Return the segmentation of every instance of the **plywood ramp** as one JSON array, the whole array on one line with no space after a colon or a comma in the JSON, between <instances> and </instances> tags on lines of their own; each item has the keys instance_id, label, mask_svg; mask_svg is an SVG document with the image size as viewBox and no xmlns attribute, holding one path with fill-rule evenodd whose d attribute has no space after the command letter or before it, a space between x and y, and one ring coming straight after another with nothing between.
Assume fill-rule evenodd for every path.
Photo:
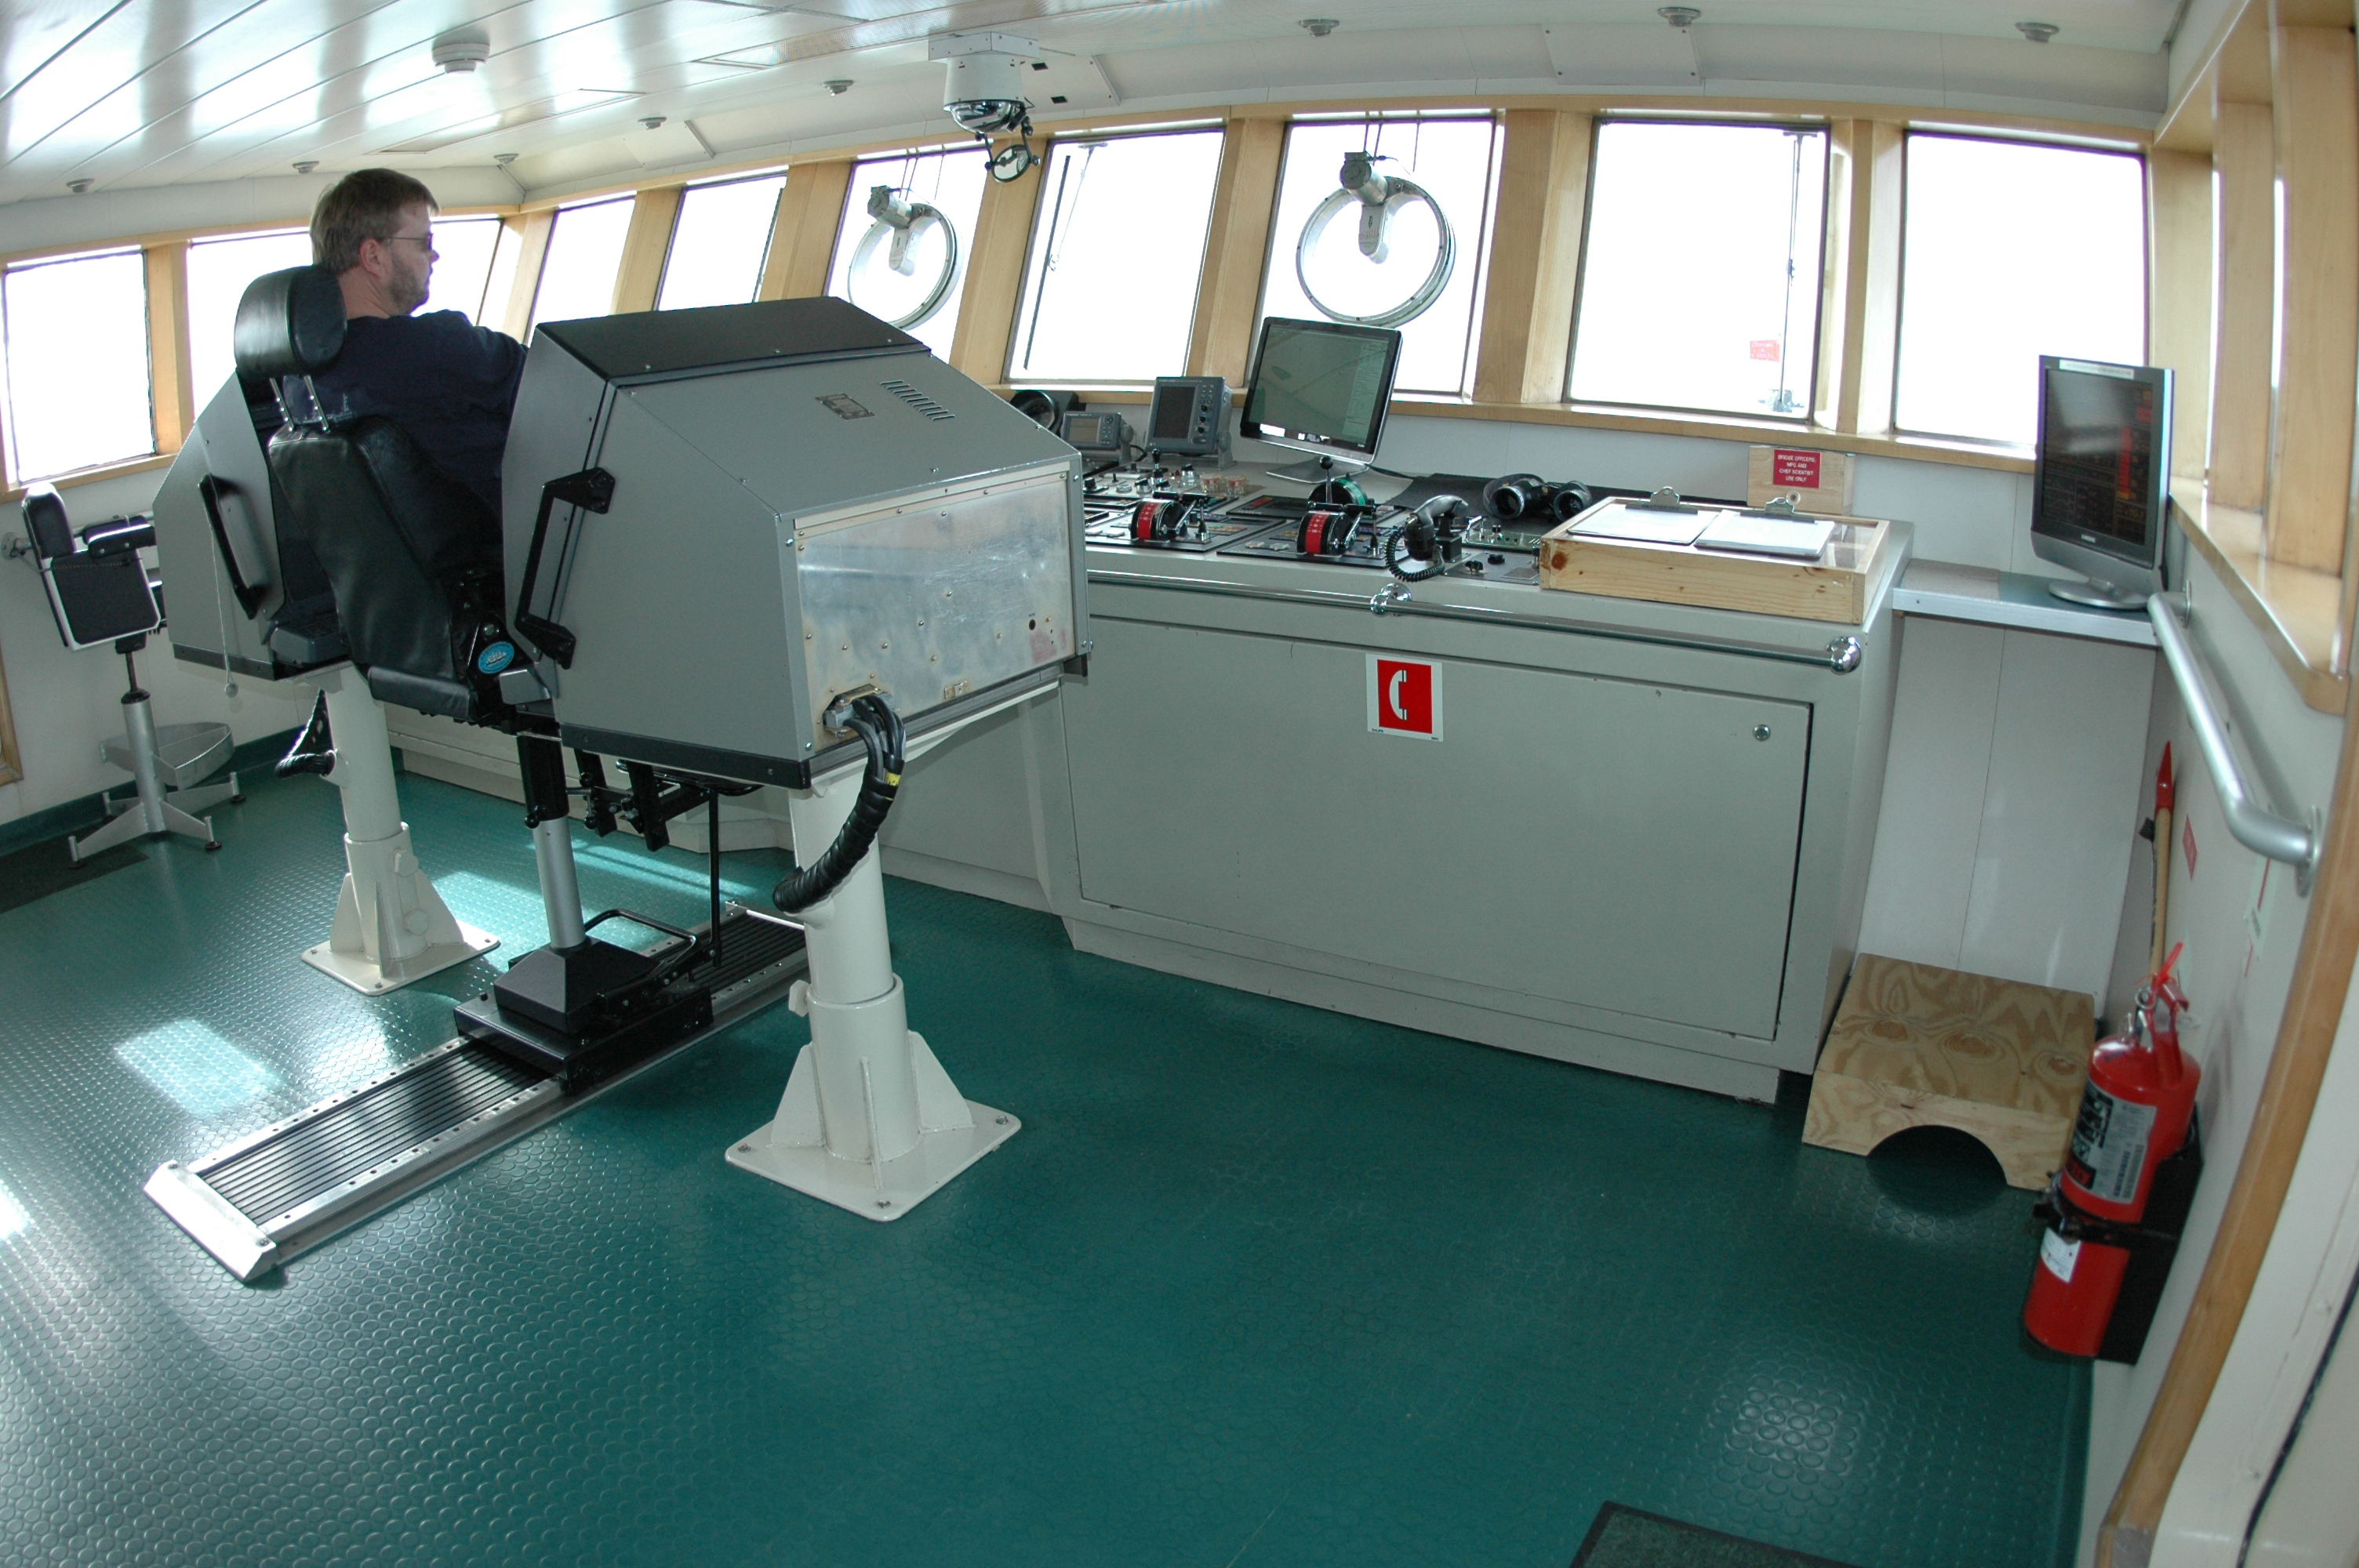
<instances>
[{"instance_id":1,"label":"plywood ramp","mask_svg":"<svg viewBox=\"0 0 2359 1568\"><path fill-rule=\"evenodd\" d=\"M1973 975L1870 955L1860 956L1816 1071L1803 1133L1804 1142L1864 1155L1894 1133L1914 1127L1942 1126L1964 1132L1989 1147L2012 1186L2038 1190L2061 1162L2093 1044L2093 1005L2086 994Z\"/></svg>"}]
</instances>

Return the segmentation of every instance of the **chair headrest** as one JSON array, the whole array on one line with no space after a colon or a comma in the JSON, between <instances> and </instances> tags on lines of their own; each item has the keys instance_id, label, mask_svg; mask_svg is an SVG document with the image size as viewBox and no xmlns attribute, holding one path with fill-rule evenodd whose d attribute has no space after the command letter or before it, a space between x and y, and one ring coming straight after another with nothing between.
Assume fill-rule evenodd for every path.
<instances>
[{"instance_id":1,"label":"chair headrest","mask_svg":"<svg viewBox=\"0 0 2359 1568\"><path fill-rule=\"evenodd\" d=\"M319 373L334 363L345 337L345 304L335 275L320 266L306 266L266 274L248 286L238 306L234 332L234 352L237 369L244 375L270 378Z\"/></svg>"},{"instance_id":2,"label":"chair headrest","mask_svg":"<svg viewBox=\"0 0 2359 1568\"><path fill-rule=\"evenodd\" d=\"M66 508L55 489L45 482L29 487L22 499L22 513L38 556L44 561L53 560L73 554L75 542Z\"/></svg>"}]
</instances>

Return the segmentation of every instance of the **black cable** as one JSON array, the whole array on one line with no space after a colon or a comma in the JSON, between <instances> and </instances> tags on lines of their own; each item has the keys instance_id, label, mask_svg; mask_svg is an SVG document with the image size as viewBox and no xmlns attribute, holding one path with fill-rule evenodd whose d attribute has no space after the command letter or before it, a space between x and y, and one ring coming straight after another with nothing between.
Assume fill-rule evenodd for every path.
<instances>
[{"instance_id":1,"label":"black cable","mask_svg":"<svg viewBox=\"0 0 2359 1568\"><path fill-rule=\"evenodd\" d=\"M869 851L898 790L906 739L900 719L881 697L869 693L854 700L846 711L845 723L860 739L867 753L867 765L853 809L832 843L811 864L792 870L772 891L772 901L782 912L792 913L807 907L833 892Z\"/></svg>"},{"instance_id":2,"label":"black cable","mask_svg":"<svg viewBox=\"0 0 2359 1568\"><path fill-rule=\"evenodd\" d=\"M1450 566L1450 542L1444 538L1445 515L1461 525L1469 510L1463 499L1446 493L1429 500L1415 510L1410 520L1395 529L1386 541L1385 564L1393 577L1406 582L1419 582L1440 576ZM1406 546L1414 550L1416 558L1427 563L1424 569L1413 572L1404 568L1402 552Z\"/></svg>"},{"instance_id":3,"label":"black cable","mask_svg":"<svg viewBox=\"0 0 2359 1568\"><path fill-rule=\"evenodd\" d=\"M709 936L712 960L717 983L723 960L723 911L721 861L719 794L712 793L707 798L709 876L710 881L710 915Z\"/></svg>"}]
</instances>

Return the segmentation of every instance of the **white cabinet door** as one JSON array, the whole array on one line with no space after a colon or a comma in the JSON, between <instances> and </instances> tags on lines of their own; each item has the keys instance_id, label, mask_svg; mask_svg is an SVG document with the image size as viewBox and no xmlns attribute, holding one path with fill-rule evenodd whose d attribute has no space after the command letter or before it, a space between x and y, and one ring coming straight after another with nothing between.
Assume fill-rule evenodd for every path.
<instances>
[{"instance_id":1,"label":"white cabinet door","mask_svg":"<svg viewBox=\"0 0 2359 1568\"><path fill-rule=\"evenodd\" d=\"M1442 741L1369 732L1366 648L1100 617L1090 677L1064 690L1082 895L1088 900L1254 937L1571 1003L1766 1040L1776 1033L1810 746L1808 705L1476 661L1441 660Z\"/></svg>"}]
</instances>

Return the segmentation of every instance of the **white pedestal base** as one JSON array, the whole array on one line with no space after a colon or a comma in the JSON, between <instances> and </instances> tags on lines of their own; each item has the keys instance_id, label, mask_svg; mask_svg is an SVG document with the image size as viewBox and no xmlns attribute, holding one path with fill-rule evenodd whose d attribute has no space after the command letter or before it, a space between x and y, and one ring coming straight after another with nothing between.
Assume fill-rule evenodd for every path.
<instances>
[{"instance_id":1,"label":"white pedestal base","mask_svg":"<svg viewBox=\"0 0 2359 1568\"><path fill-rule=\"evenodd\" d=\"M498 937L456 921L413 853L408 826L401 821L384 713L357 672L344 665L323 673L318 683L327 698L336 762L326 778L340 790L346 826L344 840L348 870L342 881L329 940L303 950L301 958L312 967L364 994L379 995L467 961L498 946Z\"/></svg>"},{"instance_id":2,"label":"white pedestal base","mask_svg":"<svg viewBox=\"0 0 2359 1568\"><path fill-rule=\"evenodd\" d=\"M800 1052L777 1118L731 1147L726 1157L732 1164L872 1220L888 1221L900 1217L1021 1129L1017 1118L977 1102L955 1099L966 1125L920 1129L914 1148L880 1162L831 1153L826 1146L811 1044ZM946 1088L950 1083L919 1035L910 1031L911 1057L928 1065Z\"/></svg>"},{"instance_id":3,"label":"white pedestal base","mask_svg":"<svg viewBox=\"0 0 2359 1568\"><path fill-rule=\"evenodd\" d=\"M364 950L340 951L331 940L303 950L300 956L306 964L366 995L379 995L472 959L499 946L499 937L453 919L459 940L429 945L409 958L385 963L371 959ZM351 877L345 879L345 897L351 897Z\"/></svg>"}]
</instances>

